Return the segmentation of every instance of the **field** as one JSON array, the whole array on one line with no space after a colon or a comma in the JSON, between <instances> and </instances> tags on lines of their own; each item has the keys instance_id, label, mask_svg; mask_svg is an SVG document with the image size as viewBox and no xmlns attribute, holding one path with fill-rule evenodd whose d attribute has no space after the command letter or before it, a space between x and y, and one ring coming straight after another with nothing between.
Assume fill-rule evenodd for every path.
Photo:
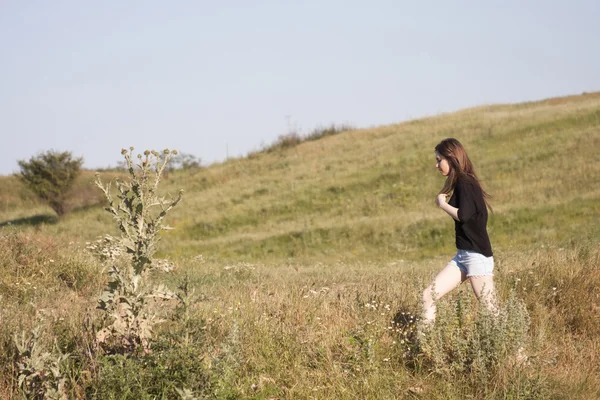
<instances>
[{"instance_id":1,"label":"field","mask_svg":"<svg viewBox=\"0 0 600 400\"><path fill-rule=\"evenodd\" d=\"M13 177L0 177L0 398L19 398L19 379L58 388L70 398L126 399L212 398L299 399L383 399L406 398L451 399L597 399L600 392L600 92L514 105L489 105L379 128L351 130L197 169L169 172L159 186L165 196L185 189L183 200L165 218L173 230L162 233L156 257L172 262L169 272L152 272L151 283L164 284L179 295L178 299L148 302L148 313L165 321L156 323L150 346L136 352L103 348L96 335L107 322L97 303L108 278L109 266L86 248L103 235L120 236L101 194L91 183L94 173L87 170L74 187L70 214L59 220ZM419 346L401 319L418 311L421 291L454 254L453 221L433 204L444 180L434 168L433 146L445 137L456 137L465 145L487 191L493 195L489 227L496 263L496 281L503 306L502 323L493 323L479 309L467 285L442 300L437 327L426 346ZM126 173L117 171L99 171L104 182ZM120 150L125 144L115 144L115 156Z\"/></svg>"}]
</instances>

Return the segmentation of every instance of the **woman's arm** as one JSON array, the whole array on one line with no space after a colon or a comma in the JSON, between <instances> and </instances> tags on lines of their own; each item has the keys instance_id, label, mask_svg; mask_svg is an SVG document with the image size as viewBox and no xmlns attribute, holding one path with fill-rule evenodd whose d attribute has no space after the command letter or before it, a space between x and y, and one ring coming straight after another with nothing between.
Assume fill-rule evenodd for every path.
<instances>
[{"instance_id":1,"label":"woman's arm","mask_svg":"<svg viewBox=\"0 0 600 400\"><path fill-rule=\"evenodd\" d=\"M481 194L475 193L475 186L471 184L466 184L459 180L454 187L454 194L456 201L455 203L457 207L452 206L446 202L447 195L443 194L439 194L436 198L436 204L455 220L463 223L468 221L476 214L476 207L474 199L477 195L481 196Z\"/></svg>"},{"instance_id":2,"label":"woman's arm","mask_svg":"<svg viewBox=\"0 0 600 400\"><path fill-rule=\"evenodd\" d=\"M447 196L446 194L439 194L436 198L436 205L444 211L450 216L457 221L460 221L458 215L458 211L459 209L448 204L446 200Z\"/></svg>"}]
</instances>

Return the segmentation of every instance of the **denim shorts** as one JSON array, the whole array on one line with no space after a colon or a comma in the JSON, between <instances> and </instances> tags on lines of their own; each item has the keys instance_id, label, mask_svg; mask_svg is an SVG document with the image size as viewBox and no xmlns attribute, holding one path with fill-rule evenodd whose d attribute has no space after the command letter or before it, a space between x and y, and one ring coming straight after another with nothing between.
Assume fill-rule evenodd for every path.
<instances>
[{"instance_id":1,"label":"denim shorts","mask_svg":"<svg viewBox=\"0 0 600 400\"><path fill-rule=\"evenodd\" d=\"M479 253L469 250L463 250L459 249L455 257L449 263L456 266L469 277L474 276L493 276L494 262L493 256L487 257Z\"/></svg>"}]
</instances>

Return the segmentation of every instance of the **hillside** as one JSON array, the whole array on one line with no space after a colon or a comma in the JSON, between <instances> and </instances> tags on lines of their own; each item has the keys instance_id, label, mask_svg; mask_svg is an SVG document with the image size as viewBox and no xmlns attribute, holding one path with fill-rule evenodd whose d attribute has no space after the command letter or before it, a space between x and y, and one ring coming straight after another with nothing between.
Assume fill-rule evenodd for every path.
<instances>
[{"instance_id":1,"label":"hillside","mask_svg":"<svg viewBox=\"0 0 600 400\"><path fill-rule=\"evenodd\" d=\"M548 242L562 242L587 237L600 237L600 227L590 222L599 216L600 182L600 92L521 104L485 106L378 128L350 131L274 152L257 153L191 172L172 172L162 186L166 192L175 193L180 188L185 189L184 201L172 212L170 224L177 229L163 236L162 253L172 257L202 255L206 257L243 260L388 259L415 259L452 251L452 224L434 206L434 197L444 181L434 168L433 146L444 137L456 137L465 145L487 190L493 195L494 212L490 220L490 235L497 250ZM89 172L78 182L76 210L57 225L48 208L40 204L11 177L0 177L0 225L12 221L24 227L29 225L49 234L76 235L85 241L106 233L115 233L110 216L102 210L98 193L89 184L93 175ZM115 154L125 144L115 144ZM106 181L113 175L101 174Z\"/></svg>"},{"instance_id":2,"label":"hillside","mask_svg":"<svg viewBox=\"0 0 600 400\"><path fill-rule=\"evenodd\" d=\"M167 217L175 230L163 234L158 256L172 258L175 268L127 278L132 259L124 257L106 261L86 249L86 242L106 234L118 235L98 190L91 185L94 171L85 171L75 184L70 213L60 221L13 177L0 177L0 399L24 398L61 393L72 399L165 399L188 398L225 399L387 399L410 398L455 399L600 399L600 314L600 153L600 92L523 104L486 106L379 128L348 131L285 149L265 151L197 170L168 173L161 186L166 194L185 189L184 199ZM453 222L433 204L443 179L434 167L433 147L444 137L455 136L464 143L488 191L493 195L490 235L495 252L494 282L499 300L499 314L487 314L465 284L440 300L435 324L417 337L414 321L420 315L423 290L454 252ZM118 176L119 172L100 172L105 181ZM108 303L119 297L118 310Z\"/></svg>"}]
</instances>

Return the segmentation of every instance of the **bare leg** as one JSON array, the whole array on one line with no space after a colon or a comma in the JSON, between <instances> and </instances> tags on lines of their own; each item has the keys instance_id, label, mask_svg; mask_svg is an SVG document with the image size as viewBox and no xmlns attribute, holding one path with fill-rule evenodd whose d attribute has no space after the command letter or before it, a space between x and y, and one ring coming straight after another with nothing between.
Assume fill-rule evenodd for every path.
<instances>
[{"instance_id":1,"label":"bare leg","mask_svg":"<svg viewBox=\"0 0 600 400\"><path fill-rule=\"evenodd\" d=\"M497 315L498 312L496 300L496 295L494 285L493 276L472 276L469 277L472 288L476 296L480 301L493 315Z\"/></svg>"},{"instance_id":2,"label":"bare leg","mask_svg":"<svg viewBox=\"0 0 600 400\"><path fill-rule=\"evenodd\" d=\"M466 279L466 274L454 264L447 264L437 275L434 280L433 283L424 290L422 298L423 306L423 324L427 324L431 322L435 319L436 307L435 302L456 287Z\"/></svg>"}]
</instances>

